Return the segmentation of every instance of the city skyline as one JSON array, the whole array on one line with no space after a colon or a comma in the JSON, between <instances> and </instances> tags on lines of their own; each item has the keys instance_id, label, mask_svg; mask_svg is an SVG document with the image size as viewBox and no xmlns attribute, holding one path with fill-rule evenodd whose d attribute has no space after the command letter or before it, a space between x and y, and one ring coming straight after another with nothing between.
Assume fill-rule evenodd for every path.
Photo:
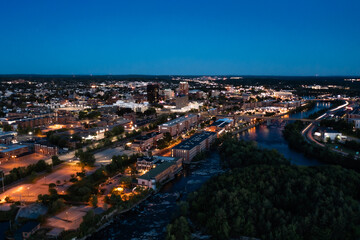
<instances>
[{"instance_id":1,"label":"city skyline","mask_svg":"<svg viewBox=\"0 0 360 240\"><path fill-rule=\"evenodd\" d=\"M0 61L0 74L30 74L121 75L132 74L155 75L261 75L284 76L355 76L360 74L360 45L360 25L356 18L360 5L357 1L340 2L336 1L303 1L299 2L275 1L270 3L266 1L249 2L241 1L198 1L194 3L187 1L122 2L108 1L104 4L93 1L81 1L74 3L67 0L56 4L43 1L0 2L0 27L4 37L0 39L0 50L2 54Z\"/></svg>"}]
</instances>

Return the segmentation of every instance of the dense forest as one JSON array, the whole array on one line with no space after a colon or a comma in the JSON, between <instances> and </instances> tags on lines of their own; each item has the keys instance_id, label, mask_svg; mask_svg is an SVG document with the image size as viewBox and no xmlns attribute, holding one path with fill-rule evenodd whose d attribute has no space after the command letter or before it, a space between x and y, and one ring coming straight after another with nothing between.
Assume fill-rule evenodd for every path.
<instances>
[{"instance_id":1,"label":"dense forest","mask_svg":"<svg viewBox=\"0 0 360 240\"><path fill-rule=\"evenodd\" d=\"M227 239L234 238L238 239L244 236L265 239L358 239L360 235L360 188L359 190L360 176L357 172L337 166L306 167L290 165L283 156L273 150L260 150L255 143L227 139L220 148L221 159L225 167L230 169L225 173L212 178L196 192L189 196L188 202L183 204L181 216L174 220L167 228L167 239L190 239L190 232L200 232L211 235L212 239Z\"/></svg>"}]
</instances>

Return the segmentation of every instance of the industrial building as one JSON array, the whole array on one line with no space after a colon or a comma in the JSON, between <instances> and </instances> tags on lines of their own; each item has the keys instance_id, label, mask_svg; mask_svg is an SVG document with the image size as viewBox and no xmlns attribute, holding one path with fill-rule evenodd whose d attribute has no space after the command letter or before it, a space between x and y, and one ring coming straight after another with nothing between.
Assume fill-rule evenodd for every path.
<instances>
[{"instance_id":1,"label":"industrial building","mask_svg":"<svg viewBox=\"0 0 360 240\"><path fill-rule=\"evenodd\" d=\"M151 166L146 172L146 173L138 177L137 182L138 180L138 185L145 186L156 190L156 185L163 182L168 179L172 179L182 168L182 163L183 159L174 157L166 157L157 156L147 159L142 159L138 160L139 164L143 161L150 162Z\"/></svg>"},{"instance_id":2,"label":"industrial building","mask_svg":"<svg viewBox=\"0 0 360 240\"><path fill-rule=\"evenodd\" d=\"M172 149L172 156L175 157L179 157L183 158L185 163L189 163L196 155L204 151L209 150L211 145L215 140L217 137L217 133L215 132L203 131L203 132L195 134L190 138L182 142L173 148Z\"/></svg>"},{"instance_id":3,"label":"industrial building","mask_svg":"<svg viewBox=\"0 0 360 240\"><path fill-rule=\"evenodd\" d=\"M187 130L196 125L198 121L198 116L194 114L189 114L184 116L183 116L170 121L163 124L159 126L159 132L166 133L164 132L168 132L172 135L170 136L175 136L179 134L185 130Z\"/></svg>"}]
</instances>

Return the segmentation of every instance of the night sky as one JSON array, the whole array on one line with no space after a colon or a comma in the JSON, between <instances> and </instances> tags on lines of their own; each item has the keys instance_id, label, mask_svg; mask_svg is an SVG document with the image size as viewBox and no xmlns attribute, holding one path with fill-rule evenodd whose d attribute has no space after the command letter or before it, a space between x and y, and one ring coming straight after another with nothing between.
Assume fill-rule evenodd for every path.
<instances>
[{"instance_id":1,"label":"night sky","mask_svg":"<svg viewBox=\"0 0 360 240\"><path fill-rule=\"evenodd\" d=\"M145 0L141 1L71 0L0 0L0 74L26 73L49 74L196 74L205 75L218 74L263 75L360 75L360 0L245 0L221 0L216 1L208 0Z\"/></svg>"}]
</instances>

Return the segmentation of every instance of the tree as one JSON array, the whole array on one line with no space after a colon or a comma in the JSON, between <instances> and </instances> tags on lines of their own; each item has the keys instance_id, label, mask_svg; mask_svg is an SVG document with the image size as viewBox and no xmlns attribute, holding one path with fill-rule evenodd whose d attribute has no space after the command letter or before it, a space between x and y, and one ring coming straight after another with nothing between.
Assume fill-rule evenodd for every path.
<instances>
[{"instance_id":1,"label":"tree","mask_svg":"<svg viewBox=\"0 0 360 240\"><path fill-rule=\"evenodd\" d=\"M167 228L166 240L190 240L191 238L191 234L188 222L185 217L181 216L181 217L175 220L174 223L168 225Z\"/></svg>"},{"instance_id":2,"label":"tree","mask_svg":"<svg viewBox=\"0 0 360 240\"><path fill-rule=\"evenodd\" d=\"M63 162L58 158L60 157L53 155L55 156L52 156L51 160L52 158L52 162L53 166L54 166L58 165Z\"/></svg>"},{"instance_id":3,"label":"tree","mask_svg":"<svg viewBox=\"0 0 360 240\"><path fill-rule=\"evenodd\" d=\"M91 204L93 207L97 207L98 201L98 199L96 195L94 195L92 196L90 202L91 200Z\"/></svg>"},{"instance_id":4,"label":"tree","mask_svg":"<svg viewBox=\"0 0 360 240\"><path fill-rule=\"evenodd\" d=\"M75 152L75 156L79 158L82 165L85 166L93 166L96 160L94 156L91 152L87 151L85 152L81 149Z\"/></svg>"},{"instance_id":5,"label":"tree","mask_svg":"<svg viewBox=\"0 0 360 240\"><path fill-rule=\"evenodd\" d=\"M8 124L4 124L3 127L3 131L5 132L9 131L13 131L13 130L12 126Z\"/></svg>"},{"instance_id":6,"label":"tree","mask_svg":"<svg viewBox=\"0 0 360 240\"><path fill-rule=\"evenodd\" d=\"M66 205L65 204L63 199L58 199L56 200L50 204L49 211L50 214L55 214L59 212L64 209Z\"/></svg>"}]
</instances>

